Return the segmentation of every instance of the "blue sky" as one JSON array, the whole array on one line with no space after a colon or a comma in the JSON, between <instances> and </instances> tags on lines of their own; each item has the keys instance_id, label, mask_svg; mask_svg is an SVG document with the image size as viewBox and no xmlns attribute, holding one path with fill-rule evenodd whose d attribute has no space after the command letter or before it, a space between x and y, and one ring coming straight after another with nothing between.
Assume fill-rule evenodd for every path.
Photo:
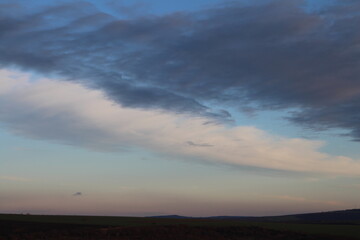
<instances>
[{"instance_id":1,"label":"blue sky","mask_svg":"<svg viewBox=\"0 0 360 240\"><path fill-rule=\"evenodd\" d=\"M0 213L77 214L145 216L167 214L198 216L231 215L272 215L353 208L359 207L358 199L360 167L359 141L360 137L359 112L360 103L358 29L359 14L353 10L360 6L357 1L340 2L271 0L257 2L249 1L106 1L14 1L0 0L0 17L4 20L0 30Z\"/></svg>"}]
</instances>

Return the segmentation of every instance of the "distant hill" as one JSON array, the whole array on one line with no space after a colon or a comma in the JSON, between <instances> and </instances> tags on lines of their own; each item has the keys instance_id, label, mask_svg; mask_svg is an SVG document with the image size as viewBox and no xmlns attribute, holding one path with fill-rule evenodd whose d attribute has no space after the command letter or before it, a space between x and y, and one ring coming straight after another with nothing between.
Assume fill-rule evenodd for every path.
<instances>
[{"instance_id":1,"label":"distant hill","mask_svg":"<svg viewBox=\"0 0 360 240\"><path fill-rule=\"evenodd\" d=\"M189 217L185 216L173 215L154 216L151 218L157 218L180 219L192 218L203 219L223 219L242 220L260 222L296 222L307 223L305 222L314 223L337 223L356 224L360 224L360 209L352 209L350 210L332 211L326 212L310 213L300 214L286 215L278 216L260 217L238 216L223 216L201 217L203 218L197 217Z\"/></svg>"},{"instance_id":2,"label":"distant hill","mask_svg":"<svg viewBox=\"0 0 360 240\"><path fill-rule=\"evenodd\" d=\"M269 217L265 217L261 218L262 220L269 221L275 221L298 222L310 222L315 223L313 222L326 223L349 223L360 224L360 209L352 209L350 210L333 211L327 212L310 213L302 214L289 215L281 216Z\"/></svg>"},{"instance_id":3,"label":"distant hill","mask_svg":"<svg viewBox=\"0 0 360 240\"><path fill-rule=\"evenodd\" d=\"M152 216L149 218L161 218L176 219L183 219L194 218L192 217L183 216L177 215L162 215L158 216Z\"/></svg>"}]
</instances>

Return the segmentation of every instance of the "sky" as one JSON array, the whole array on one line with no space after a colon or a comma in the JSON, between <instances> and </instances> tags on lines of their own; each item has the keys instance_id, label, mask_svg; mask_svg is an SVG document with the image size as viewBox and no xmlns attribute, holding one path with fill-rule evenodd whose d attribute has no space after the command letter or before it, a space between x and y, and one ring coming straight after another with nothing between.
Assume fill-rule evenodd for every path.
<instances>
[{"instance_id":1,"label":"sky","mask_svg":"<svg viewBox=\"0 0 360 240\"><path fill-rule=\"evenodd\" d=\"M128 1L96 0L72 1L64 0L50 1L0 0L0 213L132 216L177 215L196 216L236 215L241 216L263 216L359 208L360 144L360 2L355 0L264 0L252 1L240 0Z\"/></svg>"}]
</instances>

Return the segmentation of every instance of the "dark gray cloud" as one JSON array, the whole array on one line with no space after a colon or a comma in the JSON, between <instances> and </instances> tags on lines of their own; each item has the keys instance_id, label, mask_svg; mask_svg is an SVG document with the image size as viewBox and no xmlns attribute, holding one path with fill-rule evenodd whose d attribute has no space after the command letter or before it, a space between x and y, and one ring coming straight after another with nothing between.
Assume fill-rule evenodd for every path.
<instances>
[{"instance_id":1,"label":"dark gray cloud","mask_svg":"<svg viewBox=\"0 0 360 240\"><path fill-rule=\"evenodd\" d=\"M210 116L216 119L232 119L228 112L210 107L218 104L235 106L241 109L297 109L288 117L291 121L318 129L345 128L356 141L360 139L359 111L360 107L360 13L360 2L352 0L340 1L316 11L307 10L304 0L273 0L266 3L246 6L236 1L194 13L176 13L163 16L146 16L124 19L119 19L101 12L89 3L81 2L46 8L28 13L20 4L4 4L0 6L0 64L4 66L16 66L80 82L90 87L101 89L112 99L126 106L146 108L155 108Z\"/></svg>"},{"instance_id":2,"label":"dark gray cloud","mask_svg":"<svg viewBox=\"0 0 360 240\"><path fill-rule=\"evenodd\" d=\"M192 141L188 141L186 142L189 146L196 147L213 147L213 145L205 143L195 143Z\"/></svg>"},{"instance_id":3,"label":"dark gray cloud","mask_svg":"<svg viewBox=\"0 0 360 240\"><path fill-rule=\"evenodd\" d=\"M82 196L82 192L77 192L72 195L73 196Z\"/></svg>"}]
</instances>

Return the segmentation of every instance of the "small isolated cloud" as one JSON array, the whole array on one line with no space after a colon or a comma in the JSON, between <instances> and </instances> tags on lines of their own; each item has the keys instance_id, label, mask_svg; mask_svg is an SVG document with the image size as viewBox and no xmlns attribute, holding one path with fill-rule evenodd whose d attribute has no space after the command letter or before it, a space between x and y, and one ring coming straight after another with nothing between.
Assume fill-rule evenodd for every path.
<instances>
[{"instance_id":1,"label":"small isolated cloud","mask_svg":"<svg viewBox=\"0 0 360 240\"><path fill-rule=\"evenodd\" d=\"M82 196L82 192L77 192L72 195L73 196Z\"/></svg>"},{"instance_id":2,"label":"small isolated cloud","mask_svg":"<svg viewBox=\"0 0 360 240\"><path fill-rule=\"evenodd\" d=\"M200 143L202 144L191 142L193 141L187 141L186 143L191 146L196 147L213 147L213 145L205 143Z\"/></svg>"}]
</instances>

